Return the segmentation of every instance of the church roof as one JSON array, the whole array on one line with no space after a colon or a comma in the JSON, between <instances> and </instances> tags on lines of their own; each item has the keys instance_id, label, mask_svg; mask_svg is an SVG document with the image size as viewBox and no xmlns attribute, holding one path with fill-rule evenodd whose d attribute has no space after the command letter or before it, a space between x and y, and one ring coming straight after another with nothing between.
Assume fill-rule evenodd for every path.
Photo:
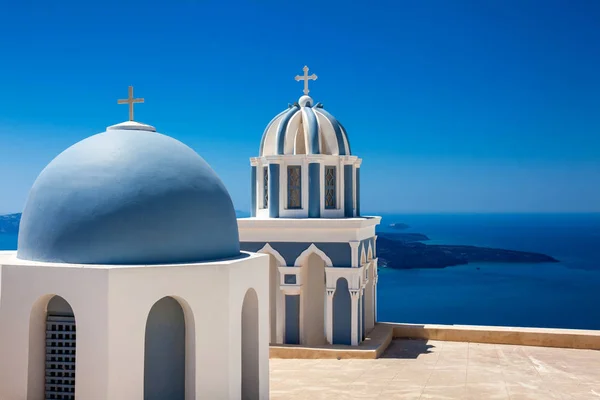
<instances>
[{"instance_id":1,"label":"church roof","mask_svg":"<svg viewBox=\"0 0 600 400\"><path fill-rule=\"evenodd\" d=\"M323 108L321 103L314 104L313 99L307 95L303 95L298 101L276 116L265 129L261 143L259 156L276 155L305 154L351 155L349 140L345 129L337 119Z\"/></svg>"},{"instance_id":2,"label":"church roof","mask_svg":"<svg viewBox=\"0 0 600 400\"><path fill-rule=\"evenodd\" d=\"M167 264L204 261L235 257L240 254L238 230L234 207L225 186L215 172L194 150L174 139L156 132L151 126L130 121L107 128L105 132L87 138L67 149L50 162L40 174L30 191L22 217L19 235L17 257L25 260L82 264Z\"/></svg>"}]
</instances>

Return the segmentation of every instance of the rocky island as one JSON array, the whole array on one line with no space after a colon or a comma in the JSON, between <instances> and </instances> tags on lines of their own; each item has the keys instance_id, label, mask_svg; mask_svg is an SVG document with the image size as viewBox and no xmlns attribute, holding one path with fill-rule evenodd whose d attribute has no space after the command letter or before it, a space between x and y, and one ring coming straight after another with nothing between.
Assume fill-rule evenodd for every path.
<instances>
[{"instance_id":1,"label":"rocky island","mask_svg":"<svg viewBox=\"0 0 600 400\"><path fill-rule=\"evenodd\" d=\"M404 230L409 228L410 227L408 224L404 223L396 222L398 223L393 223L389 224L389 227L396 230Z\"/></svg>"},{"instance_id":2,"label":"rocky island","mask_svg":"<svg viewBox=\"0 0 600 400\"><path fill-rule=\"evenodd\" d=\"M443 268L452 266L463 265L473 262L531 263L559 262L554 258L545 254L465 245L432 245L421 243L430 239L425 235L414 233L383 233L379 232L377 242L377 250L380 266L396 269L435 268Z\"/></svg>"}]
</instances>

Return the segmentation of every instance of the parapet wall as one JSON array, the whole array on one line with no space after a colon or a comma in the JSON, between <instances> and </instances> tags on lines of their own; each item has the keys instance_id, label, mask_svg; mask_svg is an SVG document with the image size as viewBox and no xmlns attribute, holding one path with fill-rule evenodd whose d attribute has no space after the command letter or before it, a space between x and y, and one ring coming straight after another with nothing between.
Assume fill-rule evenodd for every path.
<instances>
[{"instance_id":1,"label":"parapet wall","mask_svg":"<svg viewBox=\"0 0 600 400\"><path fill-rule=\"evenodd\" d=\"M393 329L393 338L400 338L425 339L448 341L515 345L549 347L600 350L600 331L592 330L559 329L539 328L481 326L418 324L384 323L377 323Z\"/></svg>"},{"instance_id":2,"label":"parapet wall","mask_svg":"<svg viewBox=\"0 0 600 400\"><path fill-rule=\"evenodd\" d=\"M380 357L385 351L393 338L406 339L416 339L512 345L600 350L600 331L590 330L508 327L451 325L384 323L377 323L374 329L368 333L366 340L358 346L328 345L313 347L307 347L296 345L270 345L270 358L313 359L375 359Z\"/></svg>"}]
</instances>

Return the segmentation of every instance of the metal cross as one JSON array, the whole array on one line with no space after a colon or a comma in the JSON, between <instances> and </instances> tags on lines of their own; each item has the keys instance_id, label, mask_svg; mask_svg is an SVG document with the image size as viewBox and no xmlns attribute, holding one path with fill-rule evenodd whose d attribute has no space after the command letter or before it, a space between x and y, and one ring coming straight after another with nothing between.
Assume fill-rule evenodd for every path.
<instances>
[{"instance_id":1,"label":"metal cross","mask_svg":"<svg viewBox=\"0 0 600 400\"><path fill-rule=\"evenodd\" d=\"M129 120L132 121L134 120L134 104L137 103L143 103L145 99L141 98L134 98L133 95L133 86L129 86L128 93L128 99L122 99L118 100L118 104L129 104Z\"/></svg>"},{"instance_id":2,"label":"metal cross","mask_svg":"<svg viewBox=\"0 0 600 400\"><path fill-rule=\"evenodd\" d=\"M308 95L309 91L308 86L308 81L311 80L317 80L317 76L313 73L313 74L309 76L308 74L309 68L306 66L303 67L304 75L302 76L297 75L295 78L296 81L304 80L304 89L303 91L305 95Z\"/></svg>"}]
</instances>

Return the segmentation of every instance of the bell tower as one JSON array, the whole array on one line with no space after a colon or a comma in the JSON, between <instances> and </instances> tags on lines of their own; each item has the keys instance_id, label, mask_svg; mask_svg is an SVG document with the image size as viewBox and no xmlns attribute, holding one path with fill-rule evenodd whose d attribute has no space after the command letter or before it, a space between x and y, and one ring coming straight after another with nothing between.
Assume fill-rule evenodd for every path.
<instances>
[{"instance_id":1,"label":"bell tower","mask_svg":"<svg viewBox=\"0 0 600 400\"><path fill-rule=\"evenodd\" d=\"M308 75L308 67L303 67L304 74L294 78L304 83L304 94L286 109L273 118L264 131L257 157L251 158L251 217L238 219L242 249L270 254L271 330L271 343L312 345L333 344L358 345L375 323L377 268L375 227L380 223L380 217L360 216L360 169L362 160L351 152L347 131L337 119L309 96L308 81L317 79L316 74Z\"/></svg>"}]
</instances>

